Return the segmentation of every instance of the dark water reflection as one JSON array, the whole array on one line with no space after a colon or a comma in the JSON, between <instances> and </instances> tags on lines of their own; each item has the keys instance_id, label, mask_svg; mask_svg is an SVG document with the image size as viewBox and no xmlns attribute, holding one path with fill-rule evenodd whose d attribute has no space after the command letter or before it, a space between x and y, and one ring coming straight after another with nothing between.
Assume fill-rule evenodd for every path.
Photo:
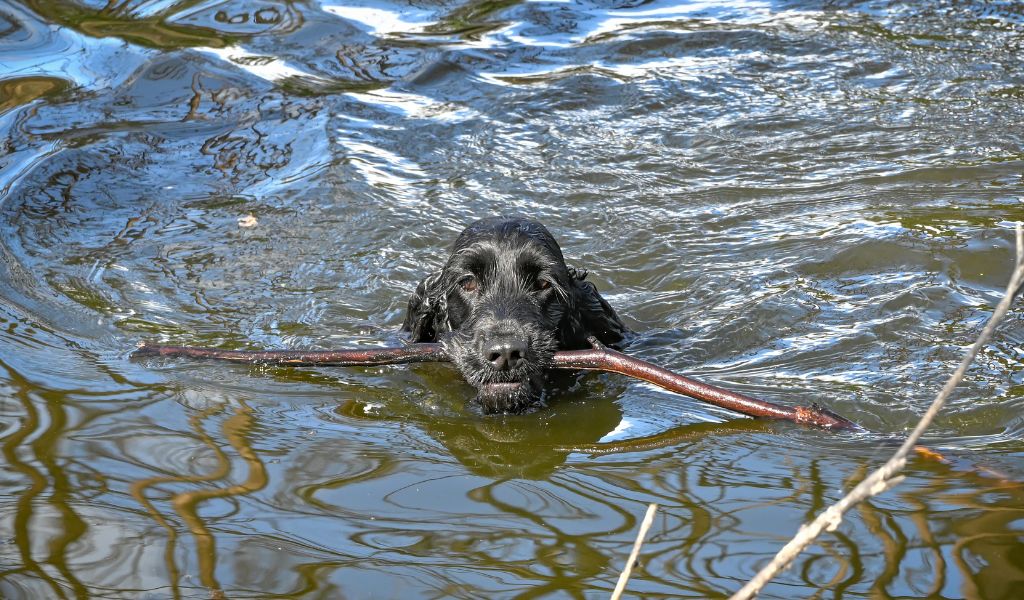
<instances>
[{"instance_id":1,"label":"dark water reflection","mask_svg":"<svg viewBox=\"0 0 1024 600\"><path fill-rule=\"evenodd\" d=\"M1024 10L1015 2L385 2L129 2L11 0L0 4L0 591L2 597L605 597L614 584L647 501L663 505L629 589L646 597L717 597L736 589L808 518L881 460L934 394L998 299L1011 266L1013 221L1024 219ZM449 367L284 370L126 358L141 339L231 347L322 348L393 341L409 293L468 221L497 212L528 212L550 225L573 263L583 266L639 336L631 353L768 400L820 402L882 434L850 437L740 419L614 376L566 376L545 410L517 417L481 418L464 405L471 392ZM929 436L954 464L913 463L904 486L866 504L768 588L765 597L921 597L1018 598L1024 596L1024 487L1024 375L1024 324L1013 314Z\"/></svg>"}]
</instances>

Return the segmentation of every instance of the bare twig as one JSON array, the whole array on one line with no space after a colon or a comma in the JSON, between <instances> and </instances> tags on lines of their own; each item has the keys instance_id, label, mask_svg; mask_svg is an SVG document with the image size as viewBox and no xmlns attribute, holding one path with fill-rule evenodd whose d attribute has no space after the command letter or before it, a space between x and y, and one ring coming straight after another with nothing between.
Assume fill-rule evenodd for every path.
<instances>
[{"instance_id":1,"label":"bare twig","mask_svg":"<svg viewBox=\"0 0 1024 600\"><path fill-rule=\"evenodd\" d=\"M227 350L186 346L169 346L144 343L132 353L132 357L161 356L219 360L252 364L260 364L290 366L369 366L425 362L446 361L450 360L440 344L425 343L394 347L316 351L270 350L266 351Z\"/></svg>"},{"instance_id":2,"label":"bare twig","mask_svg":"<svg viewBox=\"0 0 1024 600\"><path fill-rule=\"evenodd\" d=\"M974 343L966 352L959 366L949 378L917 425L897 451L885 464L871 474L839 501L827 509L811 522L801 527L798 532L754 578L732 596L730 600L745 600L753 597L778 573L788 567L798 554L818 537L824 531L834 531L840 524L845 513L855 505L898 484L903 479L899 474L905 466L908 455L959 383L983 346L990 340L996 328L1006 315L1012 302L1024 283L1024 225L1018 223L1016 227L1016 262L1005 294Z\"/></svg>"},{"instance_id":3,"label":"bare twig","mask_svg":"<svg viewBox=\"0 0 1024 600\"><path fill-rule=\"evenodd\" d=\"M641 360L604 347L594 340L591 350L562 351L555 353L551 368L607 371L622 374L643 380L673 392L681 394L749 416L779 419L836 430L864 431L859 425L817 405L792 407L775 404L694 380ZM155 356L215 359L236 362L292 366L365 366L446 361L451 360L440 344L430 343L419 343L398 347L320 351L294 351L282 350L260 351L226 350L181 346L168 346L145 344L134 352L132 356Z\"/></svg>"},{"instance_id":4,"label":"bare twig","mask_svg":"<svg viewBox=\"0 0 1024 600\"><path fill-rule=\"evenodd\" d=\"M650 527L652 525L654 516L658 506L656 503L650 503L640 527L627 563L620 575L615 588L610 597L610 600L618 600L625 589L633 568L637 561L640 549Z\"/></svg>"},{"instance_id":5,"label":"bare twig","mask_svg":"<svg viewBox=\"0 0 1024 600\"><path fill-rule=\"evenodd\" d=\"M670 371L642 360L602 346L594 340L595 347L590 350L566 351L555 353L553 368L608 371L618 373L643 380L673 392L696 398L705 402L751 416L773 418L838 430L865 431L859 425L818 405L791 407L776 404L706 384Z\"/></svg>"}]
</instances>

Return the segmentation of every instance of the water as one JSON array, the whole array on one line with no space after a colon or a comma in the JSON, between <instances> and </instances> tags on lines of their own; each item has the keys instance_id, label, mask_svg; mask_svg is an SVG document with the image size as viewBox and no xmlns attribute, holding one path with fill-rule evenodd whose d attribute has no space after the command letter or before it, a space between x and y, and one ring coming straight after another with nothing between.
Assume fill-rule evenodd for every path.
<instances>
[{"instance_id":1,"label":"water","mask_svg":"<svg viewBox=\"0 0 1024 600\"><path fill-rule=\"evenodd\" d=\"M624 563L647 502L662 505L628 590L646 597L718 597L739 588L803 523L884 458L935 394L1000 297L1013 261L1012 221L1024 219L1024 10L1013 2L496 2L48 1L0 2L0 543L0 596L7 598L408 597L606 597ZM127 358L141 340L235 348L324 348L395 343L408 296L468 221L497 213L524 213L543 220L638 336L629 353L772 402L823 404L877 432L855 436L747 420L615 375L569 376L557 384L550 406L530 415L484 418L465 406L472 392L449 365L339 369L288 369ZM912 461L904 485L860 507L765 590L765 598L1024 597L1024 321L1011 315L927 437L953 464Z\"/></svg>"}]
</instances>

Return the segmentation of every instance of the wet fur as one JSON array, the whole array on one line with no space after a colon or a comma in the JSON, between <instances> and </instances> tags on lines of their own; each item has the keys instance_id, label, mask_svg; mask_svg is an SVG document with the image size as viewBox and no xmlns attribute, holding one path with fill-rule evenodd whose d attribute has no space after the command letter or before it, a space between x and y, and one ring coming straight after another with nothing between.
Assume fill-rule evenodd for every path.
<instances>
[{"instance_id":1,"label":"wet fur","mask_svg":"<svg viewBox=\"0 0 1024 600\"><path fill-rule=\"evenodd\" d=\"M475 399L487 413L520 412L539 401L554 351L589 348L588 336L594 336L608 346L621 342L626 328L592 283L585 281L586 271L567 267L557 242L543 225L535 221L518 217L497 217L474 222L460 235L444 268L425 277L410 300L403 328L414 342L441 342L467 381L481 391ZM520 365L499 370L487 359L485 349L497 339L512 338L526 342Z\"/></svg>"}]
</instances>

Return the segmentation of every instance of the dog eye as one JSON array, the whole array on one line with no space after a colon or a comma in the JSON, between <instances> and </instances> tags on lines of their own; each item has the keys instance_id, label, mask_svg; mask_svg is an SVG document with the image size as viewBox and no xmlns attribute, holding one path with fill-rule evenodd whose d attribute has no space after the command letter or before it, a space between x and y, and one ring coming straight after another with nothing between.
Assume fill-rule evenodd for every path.
<instances>
[{"instance_id":1,"label":"dog eye","mask_svg":"<svg viewBox=\"0 0 1024 600\"><path fill-rule=\"evenodd\" d=\"M479 286L479 282L474 276L468 276L460 280L459 284L465 292L473 292L477 290Z\"/></svg>"},{"instance_id":2,"label":"dog eye","mask_svg":"<svg viewBox=\"0 0 1024 600\"><path fill-rule=\"evenodd\" d=\"M542 291L550 288L551 284L550 280L542 279L537 279L535 285L535 290Z\"/></svg>"}]
</instances>

